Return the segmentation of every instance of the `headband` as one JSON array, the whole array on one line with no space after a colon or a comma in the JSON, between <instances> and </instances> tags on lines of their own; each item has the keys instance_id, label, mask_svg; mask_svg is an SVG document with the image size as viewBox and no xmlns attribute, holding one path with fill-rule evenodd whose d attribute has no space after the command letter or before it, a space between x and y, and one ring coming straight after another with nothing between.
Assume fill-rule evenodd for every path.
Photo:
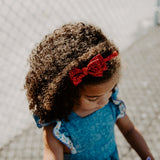
<instances>
[{"instance_id":1,"label":"headband","mask_svg":"<svg viewBox=\"0 0 160 160\"><path fill-rule=\"evenodd\" d=\"M111 60L115 57L118 56L118 52L116 51L115 50L112 54L105 58L103 58L101 54L99 54L92 58L87 66L88 67L84 67L81 69L77 68L73 68L69 73L70 78L74 85L75 86L76 86L82 81L83 77L88 76L86 75L91 75L95 77L101 77L103 76L103 72L107 70L108 68L106 64L106 62L110 61Z\"/></svg>"}]
</instances>

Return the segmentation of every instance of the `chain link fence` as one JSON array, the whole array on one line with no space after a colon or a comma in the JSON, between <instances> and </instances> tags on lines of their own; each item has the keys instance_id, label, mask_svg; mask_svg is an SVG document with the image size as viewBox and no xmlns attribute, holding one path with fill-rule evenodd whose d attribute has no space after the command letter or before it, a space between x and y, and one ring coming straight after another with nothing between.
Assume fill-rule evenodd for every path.
<instances>
[{"instance_id":1,"label":"chain link fence","mask_svg":"<svg viewBox=\"0 0 160 160\"><path fill-rule=\"evenodd\" d=\"M21 0L0 0L0 51L1 49L0 58L0 116L0 157L5 160L13 159L18 160L23 159L38 159L42 158L42 151L43 149L41 135L42 130L39 130L34 126L32 116L29 112L25 95L23 88L25 74L27 71L27 59L29 54L35 43L40 41L44 36L46 34L52 31L65 23L82 21L94 24L100 27L106 35L116 43L122 53L134 42L142 36L144 36L155 25L155 10L157 2L156 0L140 0L142 1L134 0L100 0L66 0L68 1L60 0L29 0L25 1ZM127 154L130 148L126 143L121 151L121 157ZM158 15L156 11L156 17Z\"/></svg>"}]
</instances>

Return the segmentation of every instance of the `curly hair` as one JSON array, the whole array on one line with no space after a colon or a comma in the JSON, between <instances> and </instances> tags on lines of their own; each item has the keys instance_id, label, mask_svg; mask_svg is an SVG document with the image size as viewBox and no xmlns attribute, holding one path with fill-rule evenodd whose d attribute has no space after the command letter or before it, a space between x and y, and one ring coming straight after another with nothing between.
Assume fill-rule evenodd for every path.
<instances>
[{"instance_id":1,"label":"curly hair","mask_svg":"<svg viewBox=\"0 0 160 160\"><path fill-rule=\"evenodd\" d=\"M42 41L38 44L35 47L31 52L29 59L30 68L26 76L24 87L26 89L26 93L29 104L29 109L33 111L33 113L39 117L41 121L50 122L48 121L60 119L58 120L66 119L71 112L74 104L80 97L79 92L79 88L86 84L93 84L100 83L104 81L109 80L112 76L120 67L120 61L119 56L108 62L107 61L108 70L104 72L103 77L93 77L88 74L78 86L74 86L71 81L69 77L69 72L72 68L76 67L81 68L87 65L90 60L97 54L101 54L104 58L112 54L113 52L118 50L114 44L106 38L100 29L94 26L89 24L79 23L69 24L64 25L60 28L53 31L53 33L46 35Z\"/></svg>"}]
</instances>

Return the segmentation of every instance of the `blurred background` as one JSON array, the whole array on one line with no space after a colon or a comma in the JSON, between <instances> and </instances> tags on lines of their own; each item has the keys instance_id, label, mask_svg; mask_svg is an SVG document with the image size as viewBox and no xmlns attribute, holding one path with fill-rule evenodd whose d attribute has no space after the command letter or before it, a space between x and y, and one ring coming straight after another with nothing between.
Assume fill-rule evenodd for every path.
<instances>
[{"instance_id":1,"label":"blurred background","mask_svg":"<svg viewBox=\"0 0 160 160\"><path fill-rule=\"evenodd\" d=\"M42 130L36 128L33 120L32 115L29 111L27 102L23 88L25 76L28 69L27 60L28 56L35 44L39 42L45 35L51 32L55 29L66 23L82 21L93 24L101 28L104 33L119 47L122 57L123 66L122 79L119 86L120 90L120 95L127 104L127 111L132 120L143 134L152 152L156 159L160 159L160 131L159 127L160 119L159 81L160 66L159 62L160 46L160 0L70 0L25 0L0 0L0 88L0 159L5 160L21 160L42 159L43 152L42 135ZM116 128L116 134L120 157L121 159L132 160L136 160L140 159L127 143Z\"/></svg>"}]
</instances>

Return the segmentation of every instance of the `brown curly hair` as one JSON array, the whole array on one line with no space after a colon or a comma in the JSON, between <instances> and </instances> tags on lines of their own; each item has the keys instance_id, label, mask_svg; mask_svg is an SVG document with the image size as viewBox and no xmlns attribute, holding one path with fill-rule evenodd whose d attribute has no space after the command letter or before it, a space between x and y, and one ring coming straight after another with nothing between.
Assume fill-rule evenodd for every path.
<instances>
[{"instance_id":1,"label":"brown curly hair","mask_svg":"<svg viewBox=\"0 0 160 160\"><path fill-rule=\"evenodd\" d=\"M27 73L24 87L27 91L26 93L29 104L29 109L33 111L33 113L39 117L41 121L50 122L48 121L60 119L58 120L66 119L67 121L67 117L71 112L74 104L79 98L79 88L86 84L93 84L100 83L104 81L109 80L113 75L120 67L120 61L119 56L108 62L107 61L108 70L104 72L103 77L93 77L89 75L83 78L83 81L79 85L75 87L72 83L69 77L69 72L72 68L76 67L81 68L87 66L88 62L97 54L101 54L104 58L112 54L113 52L118 50L113 43L106 38L100 29L94 26L89 24L79 23L69 24L64 25L60 28L55 30L53 33L46 35L44 39L33 49L29 57L29 61L30 67L29 72Z\"/></svg>"}]
</instances>

